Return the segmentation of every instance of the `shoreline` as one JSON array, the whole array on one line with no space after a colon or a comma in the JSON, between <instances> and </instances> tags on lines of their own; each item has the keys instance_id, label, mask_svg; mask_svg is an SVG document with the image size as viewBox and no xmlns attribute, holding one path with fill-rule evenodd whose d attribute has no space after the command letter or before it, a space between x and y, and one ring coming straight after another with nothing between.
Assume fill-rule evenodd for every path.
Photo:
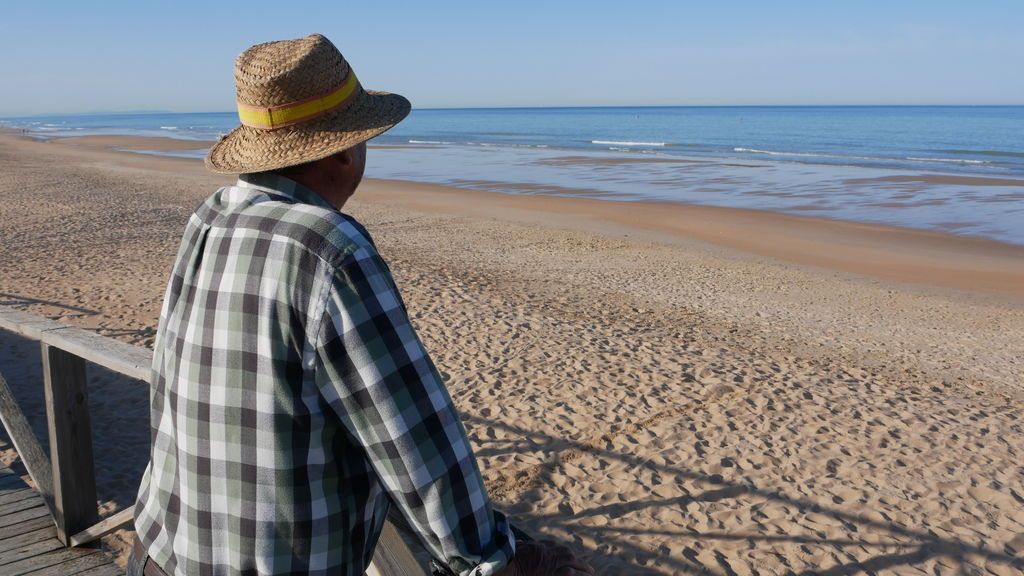
<instances>
[{"instance_id":1,"label":"shoreline","mask_svg":"<svg viewBox=\"0 0 1024 576\"><path fill-rule=\"evenodd\" d=\"M780 261L866 277L932 288L984 293L1024 301L1024 245L936 230L928 230L751 209L652 201L623 201L535 194L518 195L404 180L366 179L357 197L360 201L398 203L420 210L501 219L616 235L637 235L668 242L681 239L696 241L749 255L772 258ZM196 142L169 138L120 136L91 136L39 140L9 131L0 131L0 138L16 141L26 146L57 146L64 149L117 154L128 164L172 163L190 165L202 173L207 173L200 160L143 154L128 150L196 150Z\"/></svg>"}]
</instances>

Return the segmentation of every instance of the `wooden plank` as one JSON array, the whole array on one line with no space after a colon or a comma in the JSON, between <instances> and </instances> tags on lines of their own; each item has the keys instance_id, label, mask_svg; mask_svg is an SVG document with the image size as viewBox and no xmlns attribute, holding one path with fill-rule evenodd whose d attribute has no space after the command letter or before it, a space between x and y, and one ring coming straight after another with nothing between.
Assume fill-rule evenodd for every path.
<instances>
[{"instance_id":1,"label":"wooden plank","mask_svg":"<svg viewBox=\"0 0 1024 576\"><path fill-rule=\"evenodd\" d=\"M95 480L85 367L85 361L78 356L44 342L41 346L43 363L44 389L50 444L53 486L54 518L57 529L57 535L61 542L68 543L72 535L92 525L98 519Z\"/></svg>"},{"instance_id":2,"label":"wooden plank","mask_svg":"<svg viewBox=\"0 0 1024 576\"><path fill-rule=\"evenodd\" d=\"M0 489L0 505L3 505L23 500L29 498L38 498L39 496L32 488L24 488L18 489L13 487L10 489Z\"/></svg>"},{"instance_id":3,"label":"wooden plank","mask_svg":"<svg viewBox=\"0 0 1024 576\"><path fill-rule=\"evenodd\" d=\"M112 515L92 526L72 536L71 541L71 546L79 546L93 541L129 523L133 522L134 516L134 505Z\"/></svg>"},{"instance_id":4,"label":"wooden plank","mask_svg":"<svg viewBox=\"0 0 1024 576\"><path fill-rule=\"evenodd\" d=\"M31 573L40 575L63 576L85 575L94 576L120 576L124 572L117 568L110 555L93 547L67 548L58 539L52 518L47 513L35 518L29 518L30 514L46 510L41 498L37 495L24 501L36 503L36 507L0 516L0 523L6 524L0 528L0 573L4 576ZM8 468L0 465L0 478L21 480ZM19 493L29 491L22 481L10 489Z\"/></svg>"},{"instance_id":5,"label":"wooden plank","mask_svg":"<svg viewBox=\"0 0 1024 576\"><path fill-rule=\"evenodd\" d=\"M2 567L2 573L6 576L17 576L38 570L65 564L84 556L97 555L98 550L91 548L61 548L51 552L23 559L6 565Z\"/></svg>"},{"instance_id":6,"label":"wooden plank","mask_svg":"<svg viewBox=\"0 0 1024 576\"><path fill-rule=\"evenodd\" d=\"M152 352L147 349L135 346L88 331L73 327L65 327L60 329L43 331L40 340L45 343L64 350L86 360L105 367L111 370L145 382L149 382L152 359Z\"/></svg>"},{"instance_id":7,"label":"wooden plank","mask_svg":"<svg viewBox=\"0 0 1024 576\"><path fill-rule=\"evenodd\" d=\"M0 517L24 510L37 507L42 503L37 499L23 499L18 501L0 505Z\"/></svg>"},{"instance_id":8,"label":"wooden plank","mask_svg":"<svg viewBox=\"0 0 1024 576\"><path fill-rule=\"evenodd\" d=\"M0 329L8 330L65 350L88 361L101 365L119 373L148 382L150 377L152 354L150 350L125 343L73 326L6 307L0 305Z\"/></svg>"},{"instance_id":9,"label":"wooden plank","mask_svg":"<svg viewBox=\"0 0 1024 576\"><path fill-rule=\"evenodd\" d=\"M53 551L64 548L64 545L54 537L54 533L52 531L48 538L24 544L14 548L5 552L0 552L0 573L7 573L3 565L6 565Z\"/></svg>"},{"instance_id":10,"label":"wooden plank","mask_svg":"<svg viewBox=\"0 0 1024 576\"><path fill-rule=\"evenodd\" d=\"M47 539L56 540L54 527L49 526L41 528L22 534L0 540L0 553Z\"/></svg>"},{"instance_id":11,"label":"wooden plank","mask_svg":"<svg viewBox=\"0 0 1024 576\"><path fill-rule=\"evenodd\" d=\"M39 340L43 331L62 328L69 326L57 321L34 315L7 307L0 306L0 329L7 330L27 337L34 340Z\"/></svg>"},{"instance_id":12,"label":"wooden plank","mask_svg":"<svg viewBox=\"0 0 1024 576\"><path fill-rule=\"evenodd\" d=\"M366 576L392 576L396 575L423 576L428 576L427 568L420 565L412 554L404 540L391 522L385 522L370 566L366 572Z\"/></svg>"},{"instance_id":13,"label":"wooden plank","mask_svg":"<svg viewBox=\"0 0 1024 576\"><path fill-rule=\"evenodd\" d=\"M9 488L0 488L0 504L7 504L28 498L38 498L40 494L36 494L36 491L30 488L19 488L12 486Z\"/></svg>"},{"instance_id":14,"label":"wooden plank","mask_svg":"<svg viewBox=\"0 0 1024 576\"><path fill-rule=\"evenodd\" d=\"M0 374L0 421L14 445L15 449L36 485L42 493L48 495L52 493L52 474L49 460L43 450L2 374ZM52 499L43 497L51 511L53 507Z\"/></svg>"},{"instance_id":15,"label":"wooden plank","mask_svg":"<svg viewBox=\"0 0 1024 576\"><path fill-rule=\"evenodd\" d=\"M69 550L92 550L96 553L90 554L84 554L58 564L52 565L43 569L35 569L31 572L31 576L70 576L78 574L83 571L105 565L109 565L113 562L109 556L97 550L89 548L72 548Z\"/></svg>"},{"instance_id":16,"label":"wooden plank","mask_svg":"<svg viewBox=\"0 0 1024 576\"><path fill-rule=\"evenodd\" d=\"M49 518L49 511L40 500L37 507L17 512L4 516L0 517L0 528L11 527L26 521L38 518Z\"/></svg>"},{"instance_id":17,"label":"wooden plank","mask_svg":"<svg viewBox=\"0 0 1024 576\"><path fill-rule=\"evenodd\" d=\"M47 514L42 516L4 527L0 527L0 542L29 532L44 528L54 528L52 518Z\"/></svg>"}]
</instances>

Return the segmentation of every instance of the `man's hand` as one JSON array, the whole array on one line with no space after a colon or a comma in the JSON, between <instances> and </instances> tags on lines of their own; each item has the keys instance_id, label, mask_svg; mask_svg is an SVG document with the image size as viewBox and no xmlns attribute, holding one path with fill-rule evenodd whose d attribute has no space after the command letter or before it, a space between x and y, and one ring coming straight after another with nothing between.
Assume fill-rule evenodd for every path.
<instances>
[{"instance_id":1,"label":"man's hand","mask_svg":"<svg viewBox=\"0 0 1024 576\"><path fill-rule=\"evenodd\" d=\"M569 548L549 540L517 542L515 554L508 565L495 576L589 576L594 574L593 569L581 559L577 558Z\"/></svg>"}]
</instances>

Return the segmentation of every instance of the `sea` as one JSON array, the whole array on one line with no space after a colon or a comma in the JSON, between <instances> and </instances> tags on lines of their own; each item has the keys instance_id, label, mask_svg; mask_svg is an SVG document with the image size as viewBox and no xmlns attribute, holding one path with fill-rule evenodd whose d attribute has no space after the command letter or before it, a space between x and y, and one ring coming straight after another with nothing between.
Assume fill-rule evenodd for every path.
<instances>
[{"instance_id":1,"label":"sea","mask_svg":"<svg viewBox=\"0 0 1024 576\"><path fill-rule=\"evenodd\" d=\"M941 231L1024 245L1024 106L786 106L778 107L623 107L416 109L398 126L372 141L366 176L432 183L511 194L539 194L596 198L611 201L654 201L747 208ZM0 118L1 127L20 129L37 138L95 135L160 136L195 142L195 149L167 152L141 150L135 152L202 158L209 143L238 125L235 112L111 114Z\"/></svg>"}]
</instances>

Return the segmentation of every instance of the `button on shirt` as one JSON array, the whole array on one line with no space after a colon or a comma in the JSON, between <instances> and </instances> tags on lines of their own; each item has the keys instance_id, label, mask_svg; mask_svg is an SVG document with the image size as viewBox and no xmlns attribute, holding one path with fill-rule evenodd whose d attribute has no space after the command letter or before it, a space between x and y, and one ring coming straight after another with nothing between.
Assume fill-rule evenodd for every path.
<instances>
[{"instance_id":1,"label":"button on shirt","mask_svg":"<svg viewBox=\"0 0 1024 576\"><path fill-rule=\"evenodd\" d=\"M280 175L262 173L242 175L236 185L220 189L197 209L188 222L165 295L154 351L151 399L152 449L137 501L135 527L148 555L170 575L253 574L263 575L364 574L391 504L396 505L433 556L459 574L487 575L504 566L515 552L508 522L491 507L475 458L448 391L411 325L391 273L363 227L310 190Z\"/></svg>"}]
</instances>

